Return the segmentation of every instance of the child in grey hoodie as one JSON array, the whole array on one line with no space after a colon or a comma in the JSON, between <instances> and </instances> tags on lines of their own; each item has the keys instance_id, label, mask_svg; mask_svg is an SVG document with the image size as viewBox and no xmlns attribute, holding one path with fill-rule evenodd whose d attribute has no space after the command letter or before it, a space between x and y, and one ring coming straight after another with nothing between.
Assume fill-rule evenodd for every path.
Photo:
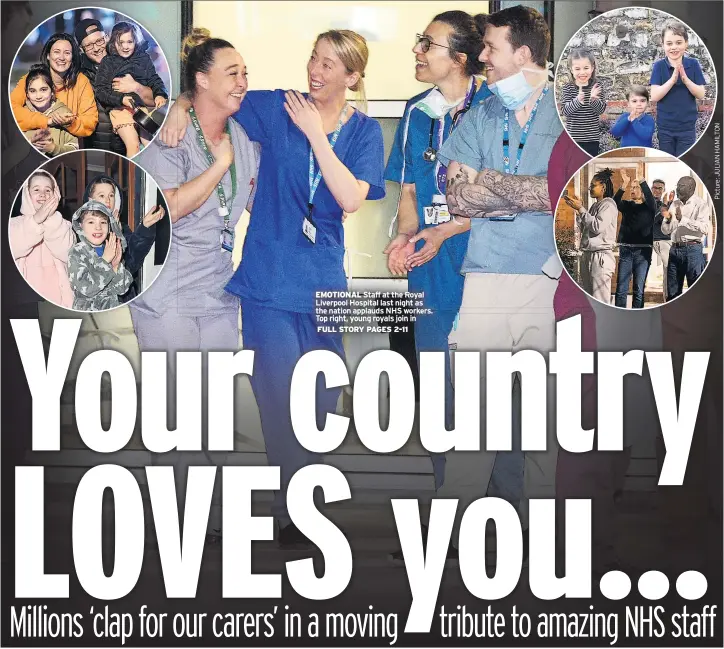
<instances>
[{"instance_id":1,"label":"child in grey hoodie","mask_svg":"<svg viewBox=\"0 0 724 649\"><path fill-rule=\"evenodd\" d=\"M120 305L119 297L127 292L132 282L132 276L126 269L121 257L127 245L120 224L104 204L98 201L90 200L82 205L73 215L72 226L80 239L70 250L68 257L68 268L70 284L74 294L73 309L85 311L97 311L110 309Z\"/></svg>"}]
</instances>

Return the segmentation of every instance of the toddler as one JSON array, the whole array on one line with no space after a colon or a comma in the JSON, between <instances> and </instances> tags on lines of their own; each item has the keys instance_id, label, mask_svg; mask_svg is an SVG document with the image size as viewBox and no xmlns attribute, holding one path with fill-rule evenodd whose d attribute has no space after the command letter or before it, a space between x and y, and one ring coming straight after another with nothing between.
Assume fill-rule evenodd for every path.
<instances>
[{"instance_id":1,"label":"toddler","mask_svg":"<svg viewBox=\"0 0 724 649\"><path fill-rule=\"evenodd\" d=\"M611 136L621 140L621 147L635 146L640 147L652 147L653 136L655 125L654 118L646 113L649 100L649 92L647 88L641 85L632 85L626 95L628 103L628 112L624 112L610 129Z\"/></svg>"},{"instance_id":2,"label":"toddler","mask_svg":"<svg viewBox=\"0 0 724 649\"><path fill-rule=\"evenodd\" d=\"M566 119L565 126L568 133L577 144L590 155L594 157L599 154L600 146L600 115L604 113L606 106L601 87L596 81L596 61L591 51L584 48L576 48L571 51L568 58L568 66L572 80L562 88L562 107L561 112Z\"/></svg>"},{"instance_id":3,"label":"toddler","mask_svg":"<svg viewBox=\"0 0 724 649\"><path fill-rule=\"evenodd\" d=\"M114 308L120 304L119 297L128 291L132 282L132 276L125 267L122 256L127 244L120 225L106 205L98 201L89 200L74 213L72 226L78 236L79 241L70 250L68 256L68 269L70 284L74 294L73 309L85 311L96 311Z\"/></svg>"},{"instance_id":4,"label":"toddler","mask_svg":"<svg viewBox=\"0 0 724 649\"><path fill-rule=\"evenodd\" d=\"M688 150L696 142L696 123L698 115L697 100L703 99L706 93L705 80L699 63L696 59L684 56L688 45L688 34L686 26L679 22L669 22L662 31L662 43L665 57L654 63L651 75L651 100L657 102L656 124L658 129L659 149L678 157Z\"/></svg>"},{"instance_id":5,"label":"toddler","mask_svg":"<svg viewBox=\"0 0 724 649\"><path fill-rule=\"evenodd\" d=\"M48 117L48 127L41 129L31 129L24 132L25 137L40 151L49 156L54 156L64 153L78 150L78 138L67 131L54 125L54 116L62 118L72 115L72 111L62 102L56 99L54 87L49 69L44 64L37 64L32 66L25 78L25 107L34 112L40 112Z\"/></svg>"},{"instance_id":6,"label":"toddler","mask_svg":"<svg viewBox=\"0 0 724 649\"><path fill-rule=\"evenodd\" d=\"M129 22L118 22L112 29L108 45L108 53L102 60L97 73L95 89L96 97L107 110L114 130L123 140L128 158L134 155L140 150L140 143L148 144L152 136L144 133L140 138L136 130L133 115L134 110L145 105L137 93L120 93L113 89L113 79L128 74L139 84L149 87L152 91L156 108L160 108L168 102L168 94L163 81L157 73L150 56L147 52L148 46L138 26Z\"/></svg>"}]
</instances>

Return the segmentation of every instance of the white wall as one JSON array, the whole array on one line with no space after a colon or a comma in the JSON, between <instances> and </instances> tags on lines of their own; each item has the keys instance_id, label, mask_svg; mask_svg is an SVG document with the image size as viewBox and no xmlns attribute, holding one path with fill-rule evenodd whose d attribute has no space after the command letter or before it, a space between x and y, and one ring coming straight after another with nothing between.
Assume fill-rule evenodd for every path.
<instances>
[{"instance_id":1,"label":"white wall","mask_svg":"<svg viewBox=\"0 0 724 649\"><path fill-rule=\"evenodd\" d=\"M369 99L393 99L406 100L428 87L414 80L414 55L411 51L415 43L415 35L422 32L436 14L449 9L463 10L473 14L487 12L488 3L463 1L452 4L434 1L340 2L312 1L247 1L229 2L205 0L194 2L193 13L194 26L205 27L215 36L227 39L235 45L244 58L250 73L250 87L255 89L290 88L307 89L306 66L316 35L331 28L352 29L367 38L370 54L365 80L366 92Z\"/></svg>"}]
</instances>

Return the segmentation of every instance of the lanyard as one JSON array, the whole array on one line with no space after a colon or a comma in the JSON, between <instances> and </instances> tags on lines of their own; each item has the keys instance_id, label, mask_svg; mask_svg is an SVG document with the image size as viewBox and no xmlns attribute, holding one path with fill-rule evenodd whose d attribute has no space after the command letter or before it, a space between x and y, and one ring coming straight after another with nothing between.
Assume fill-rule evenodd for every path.
<instances>
[{"instance_id":1,"label":"lanyard","mask_svg":"<svg viewBox=\"0 0 724 649\"><path fill-rule=\"evenodd\" d=\"M452 119L452 122L448 138L462 116L470 109L475 95L480 86L477 79L473 77L461 109L455 115ZM437 158L435 172L435 183L438 194L445 194L447 176L447 166L442 164ZM445 115L440 120L438 132L438 151L442 148L443 142L443 136L445 120ZM431 124L430 143L431 145L435 120L433 119Z\"/></svg>"},{"instance_id":2,"label":"lanyard","mask_svg":"<svg viewBox=\"0 0 724 649\"><path fill-rule=\"evenodd\" d=\"M229 169L231 176L232 191L231 198L228 202L220 179L216 189L220 206L217 211L224 219L224 229L229 229L230 217L230 208L234 201L237 191L237 179L235 169L235 162L232 163ZM189 116L196 133L198 142L205 154L208 162L210 166L214 164L215 159L209 148L200 126L198 119L192 106L189 110ZM225 132L231 137L228 121L225 127Z\"/></svg>"},{"instance_id":3,"label":"lanyard","mask_svg":"<svg viewBox=\"0 0 724 649\"><path fill-rule=\"evenodd\" d=\"M321 168L318 170L315 177L314 170L314 153L310 144L309 155L309 201L308 203L310 214L312 210L314 197L322 176ZM344 119L348 111L349 104L345 103L339 118L337 126L332 136L330 144L333 150L342 128Z\"/></svg>"},{"instance_id":4,"label":"lanyard","mask_svg":"<svg viewBox=\"0 0 724 649\"><path fill-rule=\"evenodd\" d=\"M512 173L510 167L509 138L509 124L510 110L506 108L504 119L503 151L504 157L504 168L506 174L517 174L521 160L522 152L526 142L528 133L530 131L540 103L549 90L549 86L546 86L536 102L526 123L522 131L520 142L518 146L516 161L515 166Z\"/></svg>"}]
</instances>

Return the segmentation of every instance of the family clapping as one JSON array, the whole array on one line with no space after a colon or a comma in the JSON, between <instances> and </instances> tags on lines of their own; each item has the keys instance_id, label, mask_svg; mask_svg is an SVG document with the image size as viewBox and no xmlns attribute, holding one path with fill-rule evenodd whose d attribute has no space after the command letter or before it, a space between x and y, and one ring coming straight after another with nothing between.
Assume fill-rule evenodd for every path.
<instances>
[{"instance_id":1,"label":"family clapping","mask_svg":"<svg viewBox=\"0 0 724 649\"><path fill-rule=\"evenodd\" d=\"M650 80L650 88L636 84L626 90L627 109L610 128L610 134L621 141L621 146L653 146L654 131L658 132L658 149L675 156L680 156L696 142L696 125L698 114L697 100L704 99L706 92L706 84L700 64L695 58L685 56L689 40L687 27L679 22L668 22L662 30L661 39L665 57L653 63ZM572 79L562 89L561 112L565 119L566 129L573 139L590 155L595 157L600 151L600 119L608 107L602 87L597 78L598 62L590 49L578 48L571 51L568 57L568 69ZM650 101L656 102L656 120L647 113Z\"/></svg>"},{"instance_id":2,"label":"family clapping","mask_svg":"<svg viewBox=\"0 0 724 649\"><path fill-rule=\"evenodd\" d=\"M155 225L165 214L164 207L156 206L145 215L134 231L125 228L119 219L121 192L111 177L99 176L86 189L83 205L73 215L72 223L64 219L58 209L61 198L57 183L51 174L40 169L31 176L22 190L21 215L10 220L9 238L13 256L20 271L30 286L42 297L62 307L86 311L95 311L113 308L135 297L133 275L139 271L155 240Z\"/></svg>"}]
</instances>

